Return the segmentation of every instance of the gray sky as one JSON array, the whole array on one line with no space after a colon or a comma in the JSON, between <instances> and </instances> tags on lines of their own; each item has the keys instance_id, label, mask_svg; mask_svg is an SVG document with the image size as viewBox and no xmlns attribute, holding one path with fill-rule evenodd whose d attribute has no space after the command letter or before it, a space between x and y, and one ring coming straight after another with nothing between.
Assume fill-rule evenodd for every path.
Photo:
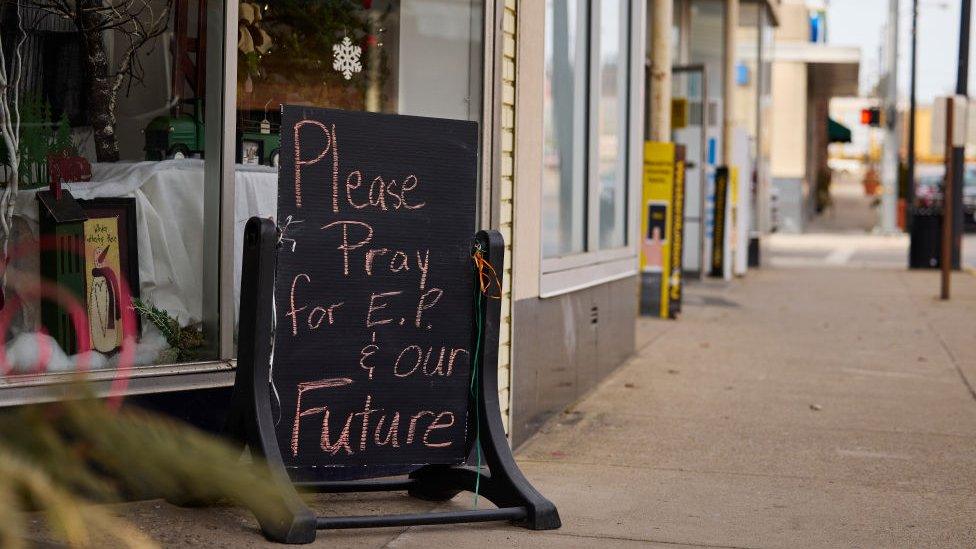
<instances>
[{"instance_id":1,"label":"gray sky","mask_svg":"<svg viewBox=\"0 0 976 549\"><path fill-rule=\"evenodd\" d=\"M935 96L947 94L954 90L959 26L959 0L919 0L917 80L917 96L920 103L929 103ZM831 44L859 46L862 52L861 75L861 93L866 93L877 80L879 69L879 49L887 19L889 0L831 0L828 9L828 40ZM911 0L901 0L899 26L899 87L904 98L908 96L910 44ZM970 72L970 96L976 79L976 49L971 49ZM976 46L976 30L970 44Z\"/></svg>"}]
</instances>

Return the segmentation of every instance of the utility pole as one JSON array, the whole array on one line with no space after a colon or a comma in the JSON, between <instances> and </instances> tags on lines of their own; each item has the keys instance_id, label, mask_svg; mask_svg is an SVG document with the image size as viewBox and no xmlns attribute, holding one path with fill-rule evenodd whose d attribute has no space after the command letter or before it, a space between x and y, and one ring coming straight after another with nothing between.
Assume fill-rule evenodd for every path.
<instances>
[{"instance_id":1,"label":"utility pole","mask_svg":"<svg viewBox=\"0 0 976 549\"><path fill-rule=\"evenodd\" d=\"M721 163L731 169L734 134L732 130L734 121L733 110L735 91L734 79L735 75L736 47L736 39L739 15L739 0L727 0L724 24L724 76L722 138L722 156Z\"/></svg>"},{"instance_id":2,"label":"utility pole","mask_svg":"<svg viewBox=\"0 0 976 549\"><path fill-rule=\"evenodd\" d=\"M881 205L881 231L885 234L893 234L897 231L896 222L896 209L898 189L899 147L899 136L897 132L897 52L899 28L898 21L898 0L889 0L889 21L887 27L885 54L886 73L884 79L883 121L884 125L884 147L882 156L881 175L883 190Z\"/></svg>"},{"instance_id":3,"label":"utility pole","mask_svg":"<svg viewBox=\"0 0 976 549\"><path fill-rule=\"evenodd\" d=\"M652 27L651 31L652 43L649 84L650 88L649 123L647 138L653 141L664 142L671 141L672 60L671 44L673 15L673 0L652 0Z\"/></svg>"},{"instance_id":4,"label":"utility pole","mask_svg":"<svg viewBox=\"0 0 976 549\"><path fill-rule=\"evenodd\" d=\"M908 126L907 163L907 187L905 216L906 228L910 233L914 215L915 188L916 140L916 80L917 70L916 66L917 56L917 32L918 10L918 0L912 0L911 46L910 63L910 102Z\"/></svg>"},{"instance_id":5,"label":"utility pole","mask_svg":"<svg viewBox=\"0 0 976 549\"><path fill-rule=\"evenodd\" d=\"M947 169L946 175L948 180L950 176L957 183L952 190L952 203L953 208L952 217L952 266L955 270L960 268L961 246L961 238L963 230L963 187L965 148L965 141L957 146L953 146L951 153L951 175ZM957 96L968 97L968 70L970 39L971 0L961 0L956 92Z\"/></svg>"},{"instance_id":6,"label":"utility pole","mask_svg":"<svg viewBox=\"0 0 976 549\"><path fill-rule=\"evenodd\" d=\"M950 96L946 99L945 146L945 157L946 169L943 190L943 212L940 263L941 279L941 287L940 296L942 300L948 300L950 296L950 285L952 265L952 236L955 214L954 188L962 185L954 185L954 175L950 167L952 152L955 148L955 133L954 129L955 115L955 98Z\"/></svg>"}]
</instances>

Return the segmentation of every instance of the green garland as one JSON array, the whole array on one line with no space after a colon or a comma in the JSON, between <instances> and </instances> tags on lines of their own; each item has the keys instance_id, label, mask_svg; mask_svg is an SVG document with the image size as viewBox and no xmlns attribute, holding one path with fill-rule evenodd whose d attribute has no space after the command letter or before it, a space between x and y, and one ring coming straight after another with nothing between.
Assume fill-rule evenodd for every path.
<instances>
[{"instance_id":1,"label":"green garland","mask_svg":"<svg viewBox=\"0 0 976 549\"><path fill-rule=\"evenodd\" d=\"M156 327L164 337L167 343L176 352L175 361L183 361L195 358L205 341L202 330L194 326L181 327L178 321L167 312L138 298L132 298L133 309Z\"/></svg>"}]
</instances>

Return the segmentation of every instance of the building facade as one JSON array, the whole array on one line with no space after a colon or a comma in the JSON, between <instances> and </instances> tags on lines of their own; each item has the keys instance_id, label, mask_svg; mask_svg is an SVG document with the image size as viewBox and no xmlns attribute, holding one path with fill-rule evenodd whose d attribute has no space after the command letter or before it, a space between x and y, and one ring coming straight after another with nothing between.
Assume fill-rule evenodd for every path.
<instances>
[{"instance_id":1,"label":"building facade","mask_svg":"<svg viewBox=\"0 0 976 549\"><path fill-rule=\"evenodd\" d=\"M800 232L818 209L818 190L822 194L829 179L827 160L829 103L832 97L857 95L860 54L859 48L826 44L826 25L815 2L785 1L780 10L780 25L776 30L772 86L773 108L771 132L771 176L777 203L777 217L771 222L779 231Z\"/></svg>"},{"instance_id":2,"label":"building facade","mask_svg":"<svg viewBox=\"0 0 976 549\"><path fill-rule=\"evenodd\" d=\"M514 218L512 308L512 437L517 445L551 416L572 403L633 352L637 298L637 206L643 121L643 53L646 3L639 1L519 2L517 19L513 212Z\"/></svg>"},{"instance_id":3,"label":"building facade","mask_svg":"<svg viewBox=\"0 0 976 549\"><path fill-rule=\"evenodd\" d=\"M405 0L399 1L263 3L202 0L176 3L166 16L148 20L147 12L118 13L114 28L96 36L39 8L3 9L4 29L25 29L23 94L36 105L48 153L66 154L90 164L90 181L62 185L79 200L131 199L132 231L126 234L125 281L147 306L131 358L115 348L85 353L52 335L41 314L43 300L18 291L41 277L36 254L12 258L6 300L21 305L10 329L7 358L13 370L0 387L0 404L12 404L54 398L69 372L90 362L92 387L105 394L123 374L127 393L188 418L201 401L209 403L199 415L211 416L227 396L234 374L243 226L249 217L275 215L280 105L290 104L471 120L480 123L479 226L500 229L507 242L500 355L501 401L515 441L523 440L544 419L589 388L633 351L637 255L635 186L639 179L643 118L645 3L641 0L593 0L534 2L507 0ZM12 244L28 246L39 243L35 195L47 182L20 179ZM126 25L148 29L146 43L132 45L124 40ZM71 151L50 150L59 126L67 129ZM58 56L78 60L74 72L58 73ZM84 55L95 47L105 52L106 66L94 64ZM118 84L107 91L91 84L94 79ZM43 375L27 375L42 365Z\"/></svg>"},{"instance_id":4,"label":"building facade","mask_svg":"<svg viewBox=\"0 0 976 549\"><path fill-rule=\"evenodd\" d=\"M500 346L500 402L511 440L516 446L603 379L634 352L638 294L638 262L643 141L650 135L647 69L653 56L649 30L660 1L671 7L668 99L681 98L690 105L687 125L665 130L688 150L686 241L709 242L715 168L735 165L750 197L747 230L763 232L771 147L762 137L771 120L769 109L771 28L777 23L779 3L765 0L394 0L271 2L204 0L175 2L167 15L148 18L156 0L145 0L146 10L116 14L113 29L90 32L74 25L72 14L6 4L0 18L3 30L25 29L23 92L44 146L34 156L60 155L91 166L86 182L66 179L62 186L91 209L124 200L122 280L144 304L137 339L129 354L110 346L103 351L79 352L44 323L42 300L28 290L44 269L37 252L11 256L5 298L18 309L11 312L6 358L13 372L0 383L0 406L54 398L70 372L87 365L93 390L102 395L121 385L136 400L212 428L219 426L234 377L243 227L250 216L275 216L281 104L471 120L479 123L479 227L500 229L506 242ZM11 249L36 247L41 238L35 196L47 181L19 179L10 238ZM684 267L700 273L706 248L691 246ZM144 28L145 41L125 41L126 28ZM63 58L76 60L69 71L58 70ZM105 296L85 296L82 303L92 306ZM90 51L104 52L104 64L90 58Z\"/></svg>"}]
</instances>

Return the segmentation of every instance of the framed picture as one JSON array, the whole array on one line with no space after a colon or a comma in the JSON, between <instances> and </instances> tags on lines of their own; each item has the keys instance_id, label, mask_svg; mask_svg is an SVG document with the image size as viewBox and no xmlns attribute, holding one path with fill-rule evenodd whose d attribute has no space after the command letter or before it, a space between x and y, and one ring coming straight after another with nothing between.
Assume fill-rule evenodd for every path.
<instances>
[{"instance_id":1,"label":"framed picture","mask_svg":"<svg viewBox=\"0 0 976 549\"><path fill-rule=\"evenodd\" d=\"M136 209L135 198L129 197L107 197L77 201L89 219L102 218L117 218L119 269L125 279L132 297L136 298L140 297L139 265L138 258L138 241L136 229Z\"/></svg>"},{"instance_id":2,"label":"framed picture","mask_svg":"<svg viewBox=\"0 0 976 549\"><path fill-rule=\"evenodd\" d=\"M84 224L86 299L91 346L97 351L104 353L111 353L118 349L123 340L122 313L125 306L122 300L121 281L124 277L121 269L118 230L118 217L90 217Z\"/></svg>"},{"instance_id":3,"label":"framed picture","mask_svg":"<svg viewBox=\"0 0 976 549\"><path fill-rule=\"evenodd\" d=\"M264 157L264 153L263 149L264 145L263 141L246 139L239 140L238 155L238 163L246 165L260 165Z\"/></svg>"}]
</instances>

